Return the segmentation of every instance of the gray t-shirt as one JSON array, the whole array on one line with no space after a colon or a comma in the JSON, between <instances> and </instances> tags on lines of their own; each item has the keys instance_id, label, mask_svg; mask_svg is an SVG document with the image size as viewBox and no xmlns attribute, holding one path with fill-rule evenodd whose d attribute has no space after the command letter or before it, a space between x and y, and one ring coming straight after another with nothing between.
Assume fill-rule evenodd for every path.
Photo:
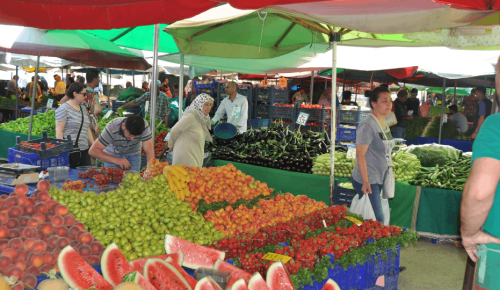
<instances>
[{"instance_id":1,"label":"gray t-shirt","mask_svg":"<svg viewBox=\"0 0 500 290\"><path fill-rule=\"evenodd\" d=\"M391 159L392 148L394 147L394 143L392 135L388 126L385 134L382 132L377 120L371 115L363 120L358 126L356 134L356 145L369 145L368 149L365 156L366 158L368 177L370 184L383 184L384 176L388 168L388 165ZM352 178L359 183L363 183L363 181L359 168L358 160L352 172ZM387 136L388 140L384 137Z\"/></svg>"},{"instance_id":2,"label":"gray t-shirt","mask_svg":"<svg viewBox=\"0 0 500 290\"><path fill-rule=\"evenodd\" d=\"M10 80L7 85L7 90L14 93L15 95L16 89L16 81L14 80Z\"/></svg>"},{"instance_id":3,"label":"gray t-shirt","mask_svg":"<svg viewBox=\"0 0 500 290\"><path fill-rule=\"evenodd\" d=\"M144 142L152 138L151 129L147 121L145 121L145 129L143 133L137 138L132 141L128 141L123 134L121 128L121 124L126 120L125 116L120 118L116 118L109 122L101 133L98 139L106 148L104 150L105 153L116 157L124 155L133 155L140 154L143 140Z\"/></svg>"},{"instance_id":4,"label":"gray t-shirt","mask_svg":"<svg viewBox=\"0 0 500 290\"><path fill-rule=\"evenodd\" d=\"M450 120L452 124L459 128L459 132L462 133L464 133L468 131L468 124L466 116L464 114L460 113L457 112L451 116Z\"/></svg>"},{"instance_id":5,"label":"gray t-shirt","mask_svg":"<svg viewBox=\"0 0 500 290\"><path fill-rule=\"evenodd\" d=\"M67 103L63 103L55 112L55 120L61 122L66 122L64 127L63 134L63 138L66 139L67 135L70 135L73 142L76 142L76 140L80 127L82 127L79 138L78 143L80 150L85 150L89 149L88 140L88 130L90 123L87 112L84 106L80 105L80 111L75 110L72 106ZM81 126L82 115L82 111L84 122Z\"/></svg>"}]
</instances>

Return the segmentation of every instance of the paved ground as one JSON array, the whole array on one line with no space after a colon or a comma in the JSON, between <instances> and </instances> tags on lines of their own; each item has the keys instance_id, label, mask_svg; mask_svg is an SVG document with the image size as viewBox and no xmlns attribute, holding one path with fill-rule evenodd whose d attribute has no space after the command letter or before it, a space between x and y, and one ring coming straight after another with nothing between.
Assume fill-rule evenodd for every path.
<instances>
[{"instance_id":1,"label":"paved ground","mask_svg":"<svg viewBox=\"0 0 500 290\"><path fill-rule=\"evenodd\" d=\"M449 290L457 290L462 289L464 275L467 255L464 249L456 247L453 243L438 244L438 245L420 240L416 246L412 246L402 249L401 254L401 266L407 266L406 270L400 274L398 286L399 290L411 290L415 289L424 290Z\"/></svg>"}]
</instances>

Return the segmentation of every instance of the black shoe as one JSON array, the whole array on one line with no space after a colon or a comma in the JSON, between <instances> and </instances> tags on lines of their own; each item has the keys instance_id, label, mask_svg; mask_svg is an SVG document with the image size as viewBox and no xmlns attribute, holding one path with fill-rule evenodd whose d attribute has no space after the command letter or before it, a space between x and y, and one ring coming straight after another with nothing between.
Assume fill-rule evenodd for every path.
<instances>
[{"instance_id":1,"label":"black shoe","mask_svg":"<svg viewBox=\"0 0 500 290\"><path fill-rule=\"evenodd\" d=\"M400 266L399 269L400 273L406 270L407 268L404 266Z\"/></svg>"}]
</instances>

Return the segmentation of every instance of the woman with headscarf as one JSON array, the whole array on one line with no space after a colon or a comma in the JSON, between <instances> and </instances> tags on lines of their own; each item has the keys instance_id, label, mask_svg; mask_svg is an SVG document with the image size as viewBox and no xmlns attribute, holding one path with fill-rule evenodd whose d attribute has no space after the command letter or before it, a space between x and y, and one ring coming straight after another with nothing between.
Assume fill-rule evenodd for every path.
<instances>
[{"instance_id":1,"label":"woman with headscarf","mask_svg":"<svg viewBox=\"0 0 500 290\"><path fill-rule=\"evenodd\" d=\"M211 122L209 113L213 105L214 100L210 95L202 93L198 95L191 105L187 108L179 121L172 129L168 140L169 152L173 152L173 165L183 165L199 167L203 167L204 153L204 146L206 141L213 141L209 132L211 128Z\"/></svg>"},{"instance_id":2,"label":"woman with headscarf","mask_svg":"<svg viewBox=\"0 0 500 290\"><path fill-rule=\"evenodd\" d=\"M66 83L62 81L60 76L58 75L57 75L54 77L56 81L56 86L54 90L54 95L56 96L57 100L58 101L59 101L65 96L66 92Z\"/></svg>"}]
</instances>

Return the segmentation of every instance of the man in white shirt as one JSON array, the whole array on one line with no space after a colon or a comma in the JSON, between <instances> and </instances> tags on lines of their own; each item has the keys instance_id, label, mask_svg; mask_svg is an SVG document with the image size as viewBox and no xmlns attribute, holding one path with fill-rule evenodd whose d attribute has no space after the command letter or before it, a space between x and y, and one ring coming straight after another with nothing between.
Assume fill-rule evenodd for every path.
<instances>
[{"instance_id":1,"label":"man in white shirt","mask_svg":"<svg viewBox=\"0 0 500 290\"><path fill-rule=\"evenodd\" d=\"M228 95L220 104L218 109L212 121L215 122L219 121L226 113L229 121L228 122L234 124L238 129L239 133L243 133L247 131L248 111L248 102L246 97L241 95L237 93L238 86L237 86L236 82L232 81L226 84L226 92Z\"/></svg>"},{"instance_id":2,"label":"man in white shirt","mask_svg":"<svg viewBox=\"0 0 500 290\"><path fill-rule=\"evenodd\" d=\"M449 113L451 116L450 120L452 124L458 127L460 133L462 134L468 131L468 123L467 119L465 115L461 113L459 113L456 105L453 105L449 106Z\"/></svg>"}]
</instances>

